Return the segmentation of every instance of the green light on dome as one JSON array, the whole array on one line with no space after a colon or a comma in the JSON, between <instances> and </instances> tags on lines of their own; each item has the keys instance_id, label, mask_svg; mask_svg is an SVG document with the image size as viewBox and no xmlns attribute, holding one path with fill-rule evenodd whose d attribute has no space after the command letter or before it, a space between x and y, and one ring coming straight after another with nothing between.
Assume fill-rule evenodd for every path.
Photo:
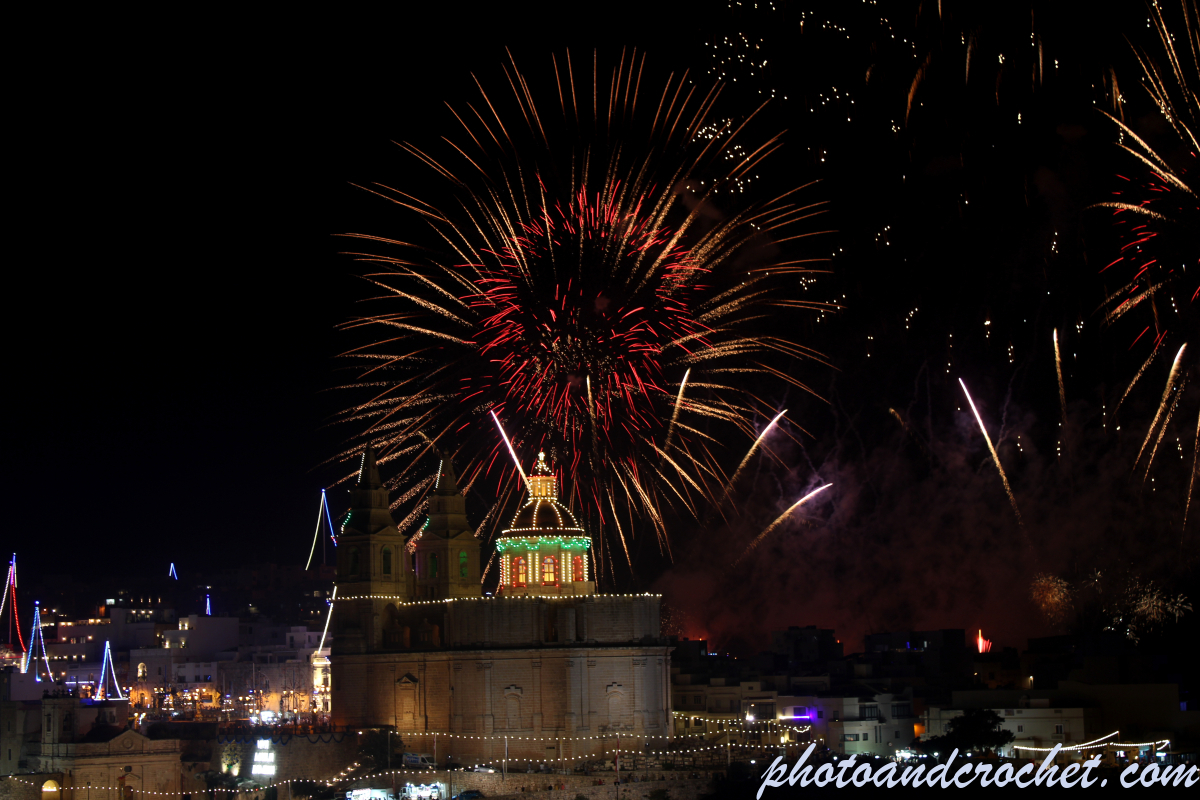
<instances>
[{"instance_id":1,"label":"green light on dome","mask_svg":"<svg viewBox=\"0 0 1200 800\"><path fill-rule=\"evenodd\" d=\"M498 552L503 553L513 549L532 550L557 547L563 550L576 550L585 551L589 549L591 544L591 537L581 536L534 536L532 537L506 537L497 539L495 545Z\"/></svg>"}]
</instances>

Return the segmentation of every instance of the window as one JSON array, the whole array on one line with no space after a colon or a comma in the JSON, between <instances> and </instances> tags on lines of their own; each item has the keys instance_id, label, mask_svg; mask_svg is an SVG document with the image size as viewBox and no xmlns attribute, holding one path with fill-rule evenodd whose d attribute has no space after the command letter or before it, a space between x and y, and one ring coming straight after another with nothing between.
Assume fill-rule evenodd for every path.
<instances>
[{"instance_id":1,"label":"window","mask_svg":"<svg viewBox=\"0 0 1200 800\"><path fill-rule=\"evenodd\" d=\"M1014 710L1012 709L1005 709L1004 711L1004 715L1007 716L1013 716L1014 714Z\"/></svg>"},{"instance_id":2,"label":"window","mask_svg":"<svg viewBox=\"0 0 1200 800\"><path fill-rule=\"evenodd\" d=\"M382 552L382 575L392 575L392 550L386 546Z\"/></svg>"},{"instance_id":3,"label":"window","mask_svg":"<svg viewBox=\"0 0 1200 800\"><path fill-rule=\"evenodd\" d=\"M694 696L693 699L694 703L699 704L702 702L702 696Z\"/></svg>"},{"instance_id":4,"label":"window","mask_svg":"<svg viewBox=\"0 0 1200 800\"><path fill-rule=\"evenodd\" d=\"M861 739L865 742L869 741L869 733L863 733Z\"/></svg>"},{"instance_id":5,"label":"window","mask_svg":"<svg viewBox=\"0 0 1200 800\"><path fill-rule=\"evenodd\" d=\"M868 720L878 719L878 706L864 706L861 708L862 712L862 718Z\"/></svg>"},{"instance_id":6,"label":"window","mask_svg":"<svg viewBox=\"0 0 1200 800\"><path fill-rule=\"evenodd\" d=\"M139 663L137 669L137 679L140 681L145 681L148 676L148 672L147 665L143 663Z\"/></svg>"},{"instance_id":7,"label":"window","mask_svg":"<svg viewBox=\"0 0 1200 800\"><path fill-rule=\"evenodd\" d=\"M460 551L459 556L459 572L461 578L467 578L469 570L468 566L469 562L467 551Z\"/></svg>"},{"instance_id":8,"label":"window","mask_svg":"<svg viewBox=\"0 0 1200 800\"><path fill-rule=\"evenodd\" d=\"M583 558L579 555L575 555L572 560L573 572L573 580L577 582L581 582L585 580L584 575L584 569Z\"/></svg>"},{"instance_id":9,"label":"window","mask_svg":"<svg viewBox=\"0 0 1200 800\"><path fill-rule=\"evenodd\" d=\"M911 705L907 703L893 703L891 706L891 714L893 718L905 718L911 716Z\"/></svg>"},{"instance_id":10,"label":"window","mask_svg":"<svg viewBox=\"0 0 1200 800\"><path fill-rule=\"evenodd\" d=\"M348 554L348 571L351 575L359 573L359 554L357 548L351 548Z\"/></svg>"},{"instance_id":11,"label":"window","mask_svg":"<svg viewBox=\"0 0 1200 800\"><path fill-rule=\"evenodd\" d=\"M543 559L542 578L543 585L552 585L557 583L557 559L553 556L547 556Z\"/></svg>"},{"instance_id":12,"label":"window","mask_svg":"<svg viewBox=\"0 0 1200 800\"><path fill-rule=\"evenodd\" d=\"M514 558L512 566L513 582L513 586L525 586L527 582L527 570L526 559L522 556L518 556Z\"/></svg>"},{"instance_id":13,"label":"window","mask_svg":"<svg viewBox=\"0 0 1200 800\"><path fill-rule=\"evenodd\" d=\"M894 739L898 741L899 740L900 740L901 735L901 731L898 730L894 732Z\"/></svg>"},{"instance_id":14,"label":"window","mask_svg":"<svg viewBox=\"0 0 1200 800\"><path fill-rule=\"evenodd\" d=\"M438 559L436 554L431 554L429 558L429 567L430 573L429 577L435 580L438 576Z\"/></svg>"},{"instance_id":15,"label":"window","mask_svg":"<svg viewBox=\"0 0 1200 800\"><path fill-rule=\"evenodd\" d=\"M823 709L818 709L817 712L817 717L818 719L822 719L824 718L824 714Z\"/></svg>"},{"instance_id":16,"label":"window","mask_svg":"<svg viewBox=\"0 0 1200 800\"><path fill-rule=\"evenodd\" d=\"M1023 731L1023 725L1018 725L1017 727L1017 731L1018 733L1022 733Z\"/></svg>"},{"instance_id":17,"label":"window","mask_svg":"<svg viewBox=\"0 0 1200 800\"><path fill-rule=\"evenodd\" d=\"M1056 724L1054 733L1060 735L1064 733L1064 724Z\"/></svg>"},{"instance_id":18,"label":"window","mask_svg":"<svg viewBox=\"0 0 1200 800\"><path fill-rule=\"evenodd\" d=\"M843 740L848 742L855 741L855 742L859 740L858 734L844 734Z\"/></svg>"}]
</instances>

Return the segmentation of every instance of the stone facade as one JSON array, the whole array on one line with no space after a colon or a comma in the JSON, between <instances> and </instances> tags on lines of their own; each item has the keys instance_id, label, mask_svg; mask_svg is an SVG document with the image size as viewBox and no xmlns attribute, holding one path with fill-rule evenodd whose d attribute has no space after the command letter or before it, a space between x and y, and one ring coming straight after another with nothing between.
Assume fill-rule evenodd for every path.
<instances>
[{"instance_id":1,"label":"stone facade","mask_svg":"<svg viewBox=\"0 0 1200 800\"><path fill-rule=\"evenodd\" d=\"M180 791L181 778L180 741L175 739L152 740L127 727L128 701L108 701L92 702L65 695L42 699L41 747L29 759L33 772L61 775L59 800L121 800L145 793L175 793Z\"/></svg>"},{"instance_id":2,"label":"stone facade","mask_svg":"<svg viewBox=\"0 0 1200 800\"><path fill-rule=\"evenodd\" d=\"M604 741L620 733L632 748L651 742L661 744L671 733L670 648L662 637L658 595L595 595L589 572L573 573L570 558L591 546L569 511L558 503L556 484L543 459L530 477L530 496L508 530L522 540L513 549L526 557L555 548L559 560L542 572L527 571L521 586L507 572L498 597L483 597L478 576L479 552L449 460L443 460L426 525L407 543L400 575L366 565L363 552L383 560L398 536L372 453L365 455L339 547L338 589L333 621L331 710L334 723L355 728L390 728L402 735L404 750L436 754L439 761L465 764L496 761L507 751L510 761L546 763L602 753ZM583 547L563 548L563 537L583 540ZM441 569L447 557L453 573L446 577ZM361 555L348 556L350 545Z\"/></svg>"}]
</instances>

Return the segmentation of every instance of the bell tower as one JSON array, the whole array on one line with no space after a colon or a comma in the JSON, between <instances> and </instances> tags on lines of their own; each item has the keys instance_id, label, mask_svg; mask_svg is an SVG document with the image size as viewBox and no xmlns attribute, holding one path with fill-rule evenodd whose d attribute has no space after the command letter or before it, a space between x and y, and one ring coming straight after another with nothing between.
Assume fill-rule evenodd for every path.
<instances>
[{"instance_id":1,"label":"bell tower","mask_svg":"<svg viewBox=\"0 0 1200 800\"><path fill-rule=\"evenodd\" d=\"M350 492L350 509L342 519L338 545L336 575L337 601L334 648L346 652L376 652L382 648L381 615L388 603L402 602L412 598L412 575L404 554L404 539L392 518L388 492L381 479L374 451L369 447L362 455L355 487Z\"/></svg>"},{"instance_id":2,"label":"bell tower","mask_svg":"<svg viewBox=\"0 0 1200 800\"><path fill-rule=\"evenodd\" d=\"M466 501L458 486L457 479L451 460L443 456L429 501L427 521L410 542L415 588L414 599L444 599L462 597L479 597L482 593L480 574L480 547L466 514Z\"/></svg>"}]
</instances>

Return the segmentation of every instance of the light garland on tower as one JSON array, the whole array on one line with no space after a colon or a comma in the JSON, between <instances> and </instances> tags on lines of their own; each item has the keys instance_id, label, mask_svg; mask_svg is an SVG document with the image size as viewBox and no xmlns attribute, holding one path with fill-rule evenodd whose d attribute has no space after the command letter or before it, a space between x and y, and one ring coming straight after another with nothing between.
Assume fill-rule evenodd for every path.
<instances>
[{"instance_id":1,"label":"light garland on tower","mask_svg":"<svg viewBox=\"0 0 1200 800\"><path fill-rule=\"evenodd\" d=\"M107 684L106 678L108 674L111 674L114 687L116 691L116 699L127 699L121 692L121 688L118 681L112 659L109 640L106 640L100 673L100 681L97 687L97 697L101 699L108 699Z\"/></svg>"},{"instance_id":2,"label":"light garland on tower","mask_svg":"<svg viewBox=\"0 0 1200 800\"><path fill-rule=\"evenodd\" d=\"M21 669L22 674L27 673L31 657L36 663L37 659L36 653L38 642L41 647L41 657L46 667L49 680L53 683L53 672L50 666L41 629L40 612L40 602L35 600L35 607L30 645L25 654ZM41 682L35 662L35 681Z\"/></svg>"}]
</instances>

